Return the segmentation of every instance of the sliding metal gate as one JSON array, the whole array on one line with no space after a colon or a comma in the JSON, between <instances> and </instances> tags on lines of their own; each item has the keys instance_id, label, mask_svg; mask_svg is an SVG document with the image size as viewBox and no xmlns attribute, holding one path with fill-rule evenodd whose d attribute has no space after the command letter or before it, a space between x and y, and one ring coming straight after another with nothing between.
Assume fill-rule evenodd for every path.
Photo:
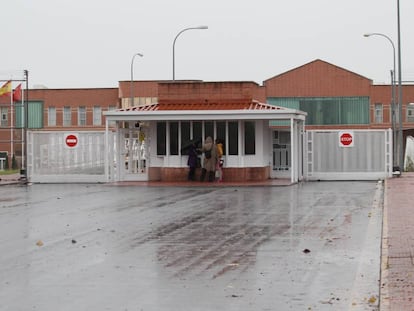
<instances>
[{"instance_id":1,"label":"sliding metal gate","mask_svg":"<svg viewBox=\"0 0 414 311\"><path fill-rule=\"evenodd\" d=\"M307 142L305 158L305 175L307 180L367 180L384 179L392 176L392 130L351 130L347 131L341 130L307 130Z\"/></svg>"},{"instance_id":2,"label":"sliding metal gate","mask_svg":"<svg viewBox=\"0 0 414 311\"><path fill-rule=\"evenodd\" d=\"M60 182L64 183L69 182L106 182L105 169L105 132L76 132L74 133L64 132L29 131L27 134L27 173L29 182ZM109 134L109 146L113 145L114 136ZM109 159L113 159L113 148L108 148L111 154ZM113 163L108 163L108 169L112 170L114 166Z\"/></svg>"}]
</instances>

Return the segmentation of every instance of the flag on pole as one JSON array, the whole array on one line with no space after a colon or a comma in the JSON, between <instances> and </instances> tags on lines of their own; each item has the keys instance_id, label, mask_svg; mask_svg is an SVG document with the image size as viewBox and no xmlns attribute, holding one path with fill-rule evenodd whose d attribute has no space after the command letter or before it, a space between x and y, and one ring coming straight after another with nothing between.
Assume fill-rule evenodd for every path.
<instances>
[{"instance_id":1,"label":"flag on pole","mask_svg":"<svg viewBox=\"0 0 414 311\"><path fill-rule=\"evenodd\" d=\"M12 89L12 85L11 81L7 81L0 89L0 96L3 96L10 95Z\"/></svg>"},{"instance_id":2,"label":"flag on pole","mask_svg":"<svg viewBox=\"0 0 414 311\"><path fill-rule=\"evenodd\" d=\"M21 84L19 84L15 89L13 92L13 101L16 102L21 101L22 97L22 93Z\"/></svg>"}]
</instances>

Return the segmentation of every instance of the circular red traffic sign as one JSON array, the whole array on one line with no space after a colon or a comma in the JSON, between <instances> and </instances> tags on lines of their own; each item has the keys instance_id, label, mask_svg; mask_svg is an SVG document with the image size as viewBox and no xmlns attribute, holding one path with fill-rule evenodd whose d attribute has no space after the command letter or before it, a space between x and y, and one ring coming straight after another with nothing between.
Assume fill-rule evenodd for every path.
<instances>
[{"instance_id":1,"label":"circular red traffic sign","mask_svg":"<svg viewBox=\"0 0 414 311\"><path fill-rule=\"evenodd\" d=\"M343 133L340 137L340 143L345 146L348 146L352 144L353 138L351 134L349 133Z\"/></svg>"},{"instance_id":2,"label":"circular red traffic sign","mask_svg":"<svg viewBox=\"0 0 414 311\"><path fill-rule=\"evenodd\" d=\"M66 136L65 141L66 145L69 147L76 147L77 143L78 143L78 139L76 135L70 134Z\"/></svg>"}]
</instances>

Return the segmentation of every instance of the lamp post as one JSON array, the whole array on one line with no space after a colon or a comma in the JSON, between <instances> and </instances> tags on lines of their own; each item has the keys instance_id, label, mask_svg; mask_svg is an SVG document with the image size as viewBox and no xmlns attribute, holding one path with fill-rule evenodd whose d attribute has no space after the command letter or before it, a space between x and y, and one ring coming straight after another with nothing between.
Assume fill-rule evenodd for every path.
<instances>
[{"instance_id":1,"label":"lamp post","mask_svg":"<svg viewBox=\"0 0 414 311\"><path fill-rule=\"evenodd\" d=\"M383 37L389 41L392 46L393 50L393 67L392 80L391 78L392 84L392 96L391 111L392 109L391 115L392 121L393 141L393 165L394 167L397 159L396 153L397 148L397 144L396 125L395 115L396 95L396 86L395 82L396 68L396 57L395 46L391 38L384 34L380 33L367 33L363 35L366 37L375 36L379 36Z\"/></svg>"},{"instance_id":2,"label":"lamp post","mask_svg":"<svg viewBox=\"0 0 414 311\"><path fill-rule=\"evenodd\" d=\"M196 27L192 27L186 28L182 30L178 33L174 39L173 44L173 80L175 80L175 44L178 37L184 32L188 30L199 30L208 29L208 26L200 26Z\"/></svg>"},{"instance_id":3,"label":"lamp post","mask_svg":"<svg viewBox=\"0 0 414 311\"><path fill-rule=\"evenodd\" d=\"M403 152L404 151L403 136L402 103L402 82L401 55L401 42L400 19L400 2L401 1L397 0L397 12L398 34L398 93L399 115L399 131L398 136L399 134L400 147L399 149L400 153L399 162L400 168L400 172L402 172L404 168L403 167L404 163L403 162L404 157Z\"/></svg>"},{"instance_id":4,"label":"lamp post","mask_svg":"<svg viewBox=\"0 0 414 311\"><path fill-rule=\"evenodd\" d=\"M130 102L131 108L133 105L133 66L135 57L138 56L143 57L143 54L141 53L137 53L133 55L131 63L131 73L130 90Z\"/></svg>"}]
</instances>

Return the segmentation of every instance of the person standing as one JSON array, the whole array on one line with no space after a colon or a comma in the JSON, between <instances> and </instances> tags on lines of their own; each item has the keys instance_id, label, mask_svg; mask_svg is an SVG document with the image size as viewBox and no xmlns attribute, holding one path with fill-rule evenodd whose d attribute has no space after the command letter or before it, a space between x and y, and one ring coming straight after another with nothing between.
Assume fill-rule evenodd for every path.
<instances>
[{"instance_id":1,"label":"person standing","mask_svg":"<svg viewBox=\"0 0 414 311\"><path fill-rule=\"evenodd\" d=\"M217 138L216 140L217 154L216 173L216 178L218 182L221 182L223 177L223 173L222 169L224 162L222 158L223 154L223 144L221 140L222 139Z\"/></svg>"},{"instance_id":2,"label":"person standing","mask_svg":"<svg viewBox=\"0 0 414 311\"><path fill-rule=\"evenodd\" d=\"M197 148L196 144L193 142L189 148L188 153L188 159L187 164L189 167L188 180L193 181L195 180L195 172L196 170L198 157Z\"/></svg>"},{"instance_id":3,"label":"person standing","mask_svg":"<svg viewBox=\"0 0 414 311\"><path fill-rule=\"evenodd\" d=\"M206 174L209 182L213 182L215 179L215 171L217 160L217 152L216 145L213 143L213 139L209 136L208 136L205 141L200 151L204 153L204 155L203 166L201 174L200 181L204 181Z\"/></svg>"}]
</instances>

